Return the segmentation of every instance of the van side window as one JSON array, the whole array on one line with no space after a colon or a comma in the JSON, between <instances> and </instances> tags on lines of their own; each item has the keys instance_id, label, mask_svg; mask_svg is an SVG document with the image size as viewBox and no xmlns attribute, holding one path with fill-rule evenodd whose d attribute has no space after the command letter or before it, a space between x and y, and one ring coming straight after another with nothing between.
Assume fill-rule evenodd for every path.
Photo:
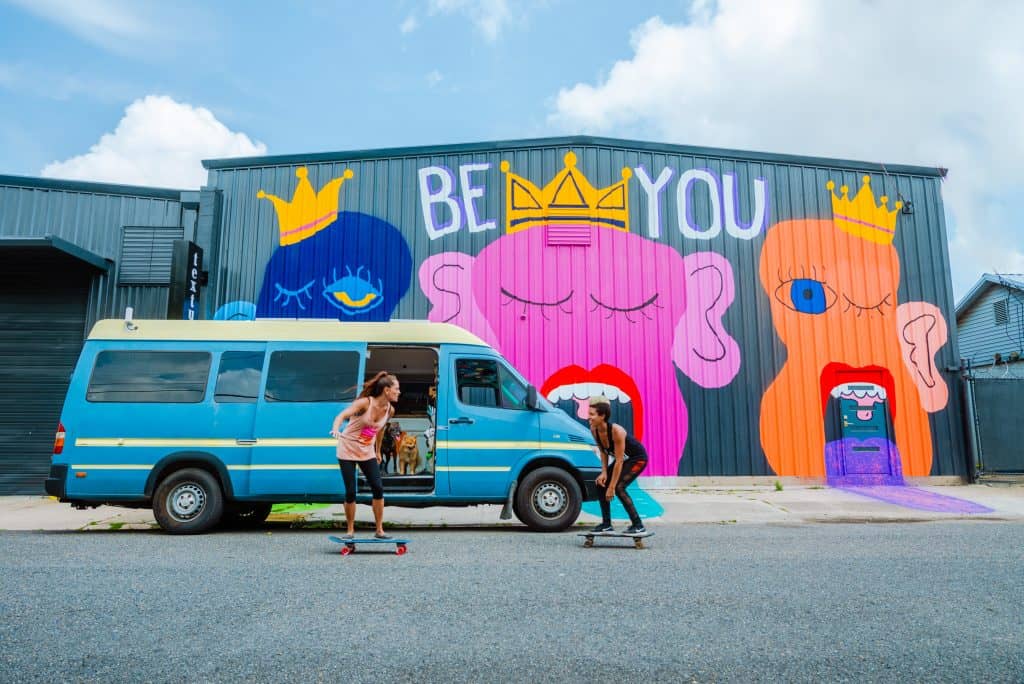
<instances>
[{"instance_id":1,"label":"van side window","mask_svg":"<svg viewBox=\"0 0 1024 684\"><path fill-rule=\"evenodd\" d=\"M258 397L264 358L264 353L260 351L226 351L221 356L214 396L215 401L221 403L255 403Z\"/></svg>"},{"instance_id":2,"label":"van side window","mask_svg":"<svg viewBox=\"0 0 1024 684\"><path fill-rule=\"evenodd\" d=\"M204 399L211 363L211 354L206 352L138 351L102 351L97 356L86 394L87 401L95 402L142 403L200 403Z\"/></svg>"},{"instance_id":3,"label":"van side window","mask_svg":"<svg viewBox=\"0 0 1024 684\"><path fill-rule=\"evenodd\" d=\"M271 353L265 394L267 402L346 402L355 399L359 385L360 353L353 351L277 351Z\"/></svg>"},{"instance_id":4,"label":"van side window","mask_svg":"<svg viewBox=\"0 0 1024 684\"><path fill-rule=\"evenodd\" d=\"M509 370L495 360L485 359L457 359L456 363L457 389L459 400L466 405L526 410L527 388Z\"/></svg>"}]
</instances>

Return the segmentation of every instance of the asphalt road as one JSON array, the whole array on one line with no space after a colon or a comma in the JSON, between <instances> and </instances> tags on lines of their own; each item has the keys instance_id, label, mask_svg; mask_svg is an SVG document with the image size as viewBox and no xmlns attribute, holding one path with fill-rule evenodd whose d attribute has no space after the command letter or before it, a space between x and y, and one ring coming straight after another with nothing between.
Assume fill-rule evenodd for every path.
<instances>
[{"instance_id":1,"label":"asphalt road","mask_svg":"<svg viewBox=\"0 0 1024 684\"><path fill-rule=\"evenodd\" d=\"M346 558L317 530L211 534L198 537L170 537L157 532L0 533L0 681L474 681L1006 681L1024 681L1024 524L995 522L944 522L911 524L725 525L658 526L647 551L629 547L584 549L573 534L544 535L512 530L411 530L408 555L361 552Z\"/></svg>"}]
</instances>

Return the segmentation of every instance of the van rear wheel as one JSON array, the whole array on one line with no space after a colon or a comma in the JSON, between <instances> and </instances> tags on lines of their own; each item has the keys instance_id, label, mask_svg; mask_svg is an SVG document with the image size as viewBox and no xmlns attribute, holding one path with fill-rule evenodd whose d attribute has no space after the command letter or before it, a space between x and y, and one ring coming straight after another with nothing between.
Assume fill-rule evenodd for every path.
<instances>
[{"instance_id":1,"label":"van rear wheel","mask_svg":"<svg viewBox=\"0 0 1024 684\"><path fill-rule=\"evenodd\" d=\"M193 534L207 531L219 522L223 514L224 502L220 486L216 478L204 470L196 468L187 468L170 473L157 487L153 500L153 509L156 520L162 529L171 534Z\"/></svg>"},{"instance_id":2,"label":"van rear wheel","mask_svg":"<svg viewBox=\"0 0 1024 684\"><path fill-rule=\"evenodd\" d=\"M516 490L514 511L519 519L531 529L540 532L557 532L565 530L578 518L582 503L582 495L579 485L573 476L560 467L546 466L530 472L522 480Z\"/></svg>"}]
</instances>

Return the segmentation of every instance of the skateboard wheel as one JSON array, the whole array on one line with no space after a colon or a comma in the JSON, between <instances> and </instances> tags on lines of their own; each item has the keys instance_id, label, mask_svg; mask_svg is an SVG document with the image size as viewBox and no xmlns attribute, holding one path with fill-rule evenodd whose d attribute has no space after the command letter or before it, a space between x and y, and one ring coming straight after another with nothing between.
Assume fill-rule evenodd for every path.
<instances>
[{"instance_id":1,"label":"skateboard wheel","mask_svg":"<svg viewBox=\"0 0 1024 684\"><path fill-rule=\"evenodd\" d=\"M341 555L344 556L350 555L354 550L353 548L349 546L344 546L340 551Z\"/></svg>"},{"instance_id":2,"label":"skateboard wheel","mask_svg":"<svg viewBox=\"0 0 1024 684\"><path fill-rule=\"evenodd\" d=\"M397 545L395 553L400 556L405 554L407 551L407 547L403 544L399 544L401 545Z\"/></svg>"},{"instance_id":3,"label":"skateboard wheel","mask_svg":"<svg viewBox=\"0 0 1024 684\"><path fill-rule=\"evenodd\" d=\"M585 540L583 545L585 548L589 548L593 547L594 543L594 541L591 537L591 539L587 539Z\"/></svg>"},{"instance_id":4,"label":"skateboard wheel","mask_svg":"<svg viewBox=\"0 0 1024 684\"><path fill-rule=\"evenodd\" d=\"M644 544L642 540L643 539L636 539L635 542L635 547L638 549L644 549Z\"/></svg>"}]
</instances>

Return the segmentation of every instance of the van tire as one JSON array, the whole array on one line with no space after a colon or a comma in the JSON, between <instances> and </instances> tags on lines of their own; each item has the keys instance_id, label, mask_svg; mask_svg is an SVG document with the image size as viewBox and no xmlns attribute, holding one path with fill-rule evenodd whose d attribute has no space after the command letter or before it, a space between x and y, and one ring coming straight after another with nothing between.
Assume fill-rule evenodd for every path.
<instances>
[{"instance_id":1,"label":"van tire","mask_svg":"<svg viewBox=\"0 0 1024 684\"><path fill-rule=\"evenodd\" d=\"M523 477L516 490L514 511L519 519L532 530L540 532L559 532L566 529L575 522L579 515L582 504L582 494L579 485L573 476L564 469L551 466L544 466L530 472Z\"/></svg>"},{"instance_id":2,"label":"van tire","mask_svg":"<svg viewBox=\"0 0 1024 684\"><path fill-rule=\"evenodd\" d=\"M186 468L172 473L162 480L156 489L153 501L153 511L157 522L164 531L170 534L193 534L205 532L220 522L224 508L224 500L219 483L215 477L206 471L198 468Z\"/></svg>"},{"instance_id":3,"label":"van tire","mask_svg":"<svg viewBox=\"0 0 1024 684\"><path fill-rule=\"evenodd\" d=\"M258 503L238 502L236 503L229 503L225 506L223 515L220 524L222 528L241 530L259 528L266 520L272 509L272 503Z\"/></svg>"}]
</instances>

